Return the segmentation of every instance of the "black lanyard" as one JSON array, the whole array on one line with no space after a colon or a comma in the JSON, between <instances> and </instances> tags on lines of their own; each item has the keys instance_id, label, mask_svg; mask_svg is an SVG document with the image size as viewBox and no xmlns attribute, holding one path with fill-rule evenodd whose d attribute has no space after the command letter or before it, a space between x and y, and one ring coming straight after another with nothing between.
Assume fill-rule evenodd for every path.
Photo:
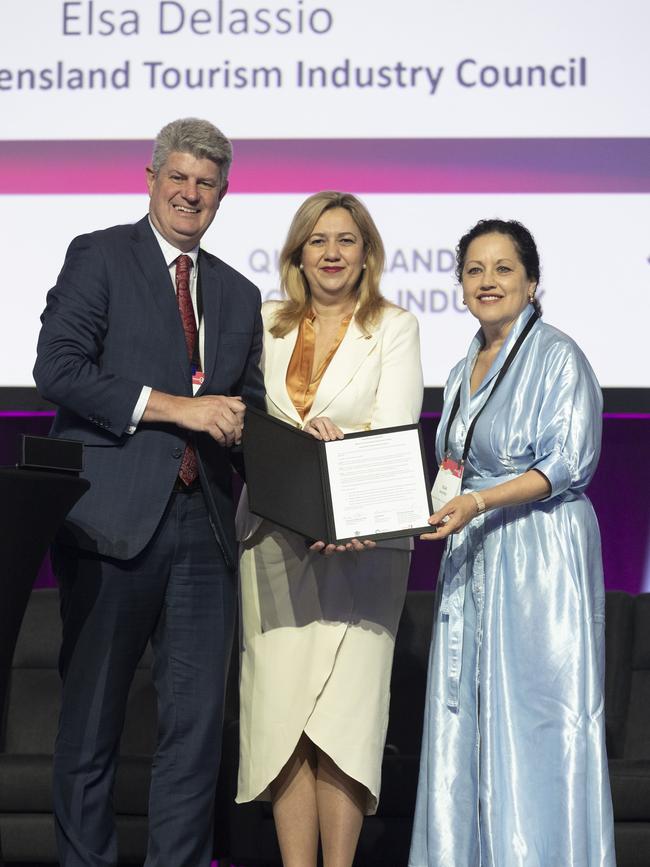
<instances>
[{"instance_id":1,"label":"black lanyard","mask_svg":"<svg viewBox=\"0 0 650 867\"><path fill-rule=\"evenodd\" d=\"M467 433L462 455L461 463L464 463L468 455L475 426L482 412L509 368L524 341L539 317L538 313L534 311L508 355L487 398L472 420ZM448 455L448 445L451 427L460 406L461 384L456 394L445 434L444 455Z\"/></svg>"}]
</instances>

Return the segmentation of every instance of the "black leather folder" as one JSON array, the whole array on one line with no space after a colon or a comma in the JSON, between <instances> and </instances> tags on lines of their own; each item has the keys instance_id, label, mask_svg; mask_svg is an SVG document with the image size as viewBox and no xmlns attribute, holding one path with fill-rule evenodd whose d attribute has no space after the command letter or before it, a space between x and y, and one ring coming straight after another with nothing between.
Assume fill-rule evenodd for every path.
<instances>
[{"instance_id":1,"label":"black leather folder","mask_svg":"<svg viewBox=\"0 0 650 867\"><path fill-rule=\"evenodd\" d=\"M250 509L255 514L296 532L308 539L340 544L354 538L356 534L337 537L328 466L327 444L299 429L253 407L247 407L243 436L243 451ZM428 514L431 514L430 490L420 429L417 424L386 429L348 433L345 440L361 437L379 436L397 431L414 430L418 432L422 470L426 491ZM386 539L419 534L431 530L428 524L415 527L400 528L386 532L363 533L362 539Z\"/></svg>"}]
</instances>

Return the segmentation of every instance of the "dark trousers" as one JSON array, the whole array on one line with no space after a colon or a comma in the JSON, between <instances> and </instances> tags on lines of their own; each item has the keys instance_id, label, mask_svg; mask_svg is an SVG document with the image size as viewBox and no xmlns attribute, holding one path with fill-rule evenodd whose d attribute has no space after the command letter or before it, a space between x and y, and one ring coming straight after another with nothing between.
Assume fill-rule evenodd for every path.
<instances>
[{"instance_id":1,"label":"dark trousers","mask_svg":"<svg viewBox=\"0 0 650 867\"><path fill-rule=\"evenodd\" d=\"M111 799L119 743L129 688L138 662L150 638L154 654L153 678L158 697L159 719L158 745L153 763L149 807L149 843L146 867L208 867L211 861L213 805L219 763L225 686L234 628L237 578L225 565L211 528L202 493L174 493L159 527L146 549L133 560L121 561L58 548L53 559L61 584L63 639L60 662L63 684L63 701L54 760L54 807L61 867L111 867L117 863L117 846Z\"/></svg>"}]
</instances>

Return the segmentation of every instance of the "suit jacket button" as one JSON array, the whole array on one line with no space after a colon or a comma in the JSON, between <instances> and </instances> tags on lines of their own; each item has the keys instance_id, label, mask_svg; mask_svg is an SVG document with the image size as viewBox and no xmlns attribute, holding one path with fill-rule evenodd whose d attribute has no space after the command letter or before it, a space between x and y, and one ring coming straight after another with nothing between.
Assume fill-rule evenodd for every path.
<instances>
[{"instance_id":1,"label":"suit jacket button","mask_svg":"<svg viewBox=\"0 0 650 867\"><path fill-rule=\"evenodd\" d=\"M182 449L178 447L175 447L172 452L172 456L177 459L181 457L183 453Z\"/></svg>"}]
</instances>

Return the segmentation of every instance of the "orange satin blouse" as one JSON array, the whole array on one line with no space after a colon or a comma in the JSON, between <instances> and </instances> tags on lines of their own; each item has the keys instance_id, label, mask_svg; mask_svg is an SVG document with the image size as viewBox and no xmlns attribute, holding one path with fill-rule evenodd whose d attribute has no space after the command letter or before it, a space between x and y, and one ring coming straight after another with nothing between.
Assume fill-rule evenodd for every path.
<instances>
[{"instance_id":1,"label":"orange satin blouse","mask_svg":"<svg viewBox=\"0 0 650 867\"><path fill-rule=\"evenodd\" d=\"M304 419L310 410L318 387L327 368L344 337L352 317L352 313L343 319L331 348L315 372L313 369L315 349L315 332L314 328L315 314L311 311L303 319L299 327L296 343L287 369L286 382L288 394L301 418Z\"/></svg>"}]
</instances>

